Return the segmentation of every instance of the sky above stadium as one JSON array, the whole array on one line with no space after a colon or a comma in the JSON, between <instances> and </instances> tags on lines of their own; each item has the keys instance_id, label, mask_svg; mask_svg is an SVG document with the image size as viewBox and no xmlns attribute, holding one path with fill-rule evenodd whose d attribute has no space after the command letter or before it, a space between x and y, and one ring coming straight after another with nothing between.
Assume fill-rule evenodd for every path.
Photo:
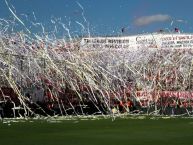
<instances>
[{"instance_id":1,"label":"sky above stadium","mask_svg":"<svg viewBox=\"0 0 193 145\"><path fill-rule=\"evenodd\" d=\"M91 35L110 35L142 33L147 33L157 31L161 29L168 31L173 31L174 28L177 27L184 32L193 32L193 0L76 0L8 0L0 0L0 18L8 20L13 19L18 22L18 26L14 29L17 30L25 29L24 24L30 31L34 32L43 31L42 26L44 27L44 31L56 31L56 33L61 34L69 33L76 34L82 34L87 35L90 31ZM41 23L43 25L38 25Z\"/></svg>"}]
</instances>

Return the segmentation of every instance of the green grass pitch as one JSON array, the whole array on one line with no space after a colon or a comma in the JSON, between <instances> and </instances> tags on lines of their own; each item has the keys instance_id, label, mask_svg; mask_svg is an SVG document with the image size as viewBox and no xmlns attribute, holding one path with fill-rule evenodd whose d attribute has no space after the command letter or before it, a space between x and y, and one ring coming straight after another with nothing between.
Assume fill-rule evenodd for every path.
<instances>
[{"instance_id":1,"label":"green grass pitch","mask_svg":"<svg viewBox=\"0 0 193 145\"><path fill-rule=\"evenodd\" d=\"M172 118L168 119L158 118L133 119L129 118L116 118L113 122L110 117L109 119L102 119L94 120L90 119L86 120L81 119L71 120L63 120L59 122L52 122L45 120L32 120L15 122L7 123L0 121L0 145L108 145L106 144L113 145L193 145L193 119L189 118Z\"/></svg>"}]
</instances>

